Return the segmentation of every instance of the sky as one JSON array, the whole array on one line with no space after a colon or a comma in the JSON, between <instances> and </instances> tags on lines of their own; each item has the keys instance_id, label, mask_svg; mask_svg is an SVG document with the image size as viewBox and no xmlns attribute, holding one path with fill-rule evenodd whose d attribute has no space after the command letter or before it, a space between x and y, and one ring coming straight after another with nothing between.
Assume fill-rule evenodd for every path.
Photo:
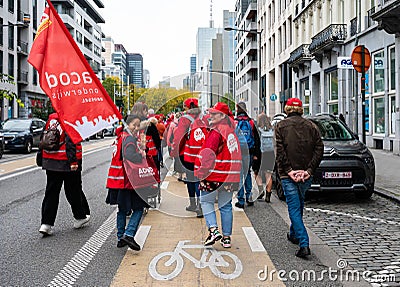
<instances>
[{"instance_id":1,"label":"sky","mask_svg":"<svg viewBox=\"0 0 400 287\"><path fill-rule=\"evenodd\" d=\"M150 70L150 85L154 86L166 76L173 77L190 72L190 56L196 53L196 35L198 27L209 27L210 13L210 0L103 0L105 8L99 10L106 23L101 25L102 30L105 35L113 38L115 44L123 44L128 53L139 53L143 55L144 69ZM213 11L214 27L223 29L223 10L234 11L235 0L213 0Z\"/></svg>"}]
</instances>

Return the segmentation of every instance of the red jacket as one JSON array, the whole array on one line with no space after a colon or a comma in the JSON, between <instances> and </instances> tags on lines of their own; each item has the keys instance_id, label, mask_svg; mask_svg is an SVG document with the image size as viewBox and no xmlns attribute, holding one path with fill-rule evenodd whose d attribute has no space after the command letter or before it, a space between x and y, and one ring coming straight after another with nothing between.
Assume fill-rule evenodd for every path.
<instances>
[{"instance_id":1,"label":"red jacket","mask_svg":"<svg viewBox=\"0 0 400 287\"><path fill-rule=\"evenodd\" d=\"M208 121L204 121L201 114L194 118L190 115L182 116L188 118L191 122L189 129L189 133L186 140L184 148L184 161L194 163L208 133Z\"/></svg>"},{"instance_id":2,"label":"red jacket","mask_svg":"<svg viewBox=\"0 0 400 287\"><path fill-rule=\"evenodd\" d=\"M217 126L213 127L209 134L200 151L198 156L195 161L195 175L201 179L206 179L207 181L224 182L240 182L240 174L242 162L241 155L240 145L233 126L233 122L229 119L221 121ZM229 120L231 124L227 124Z\"/></svg>"},{"instance_id":3,"label":"red jacket","mask_svg":"<svg viewBox=\"0 0 400 287\"><path fill-rule=\"evenodd\" d=\"M49 114L49 118L46 124L45 129L46 129L51 125L57 125L60 132L60 140L61 144L59 150L53 151L42 150L43 162L43 169L55 171L71 171L70 164L79 164L79 170L81 170L82 152L82 146L80 143L75 145L70 139L63 129L59 122L59 118L57 113Z\"/></svg>"},{"instance_id":4,"label":"red jacket","mask_svg":"<svg viewBox=\"0 0 400 287\"><path fill-rule=\"evenodd\" d=\"M109 169L107 179L106 188L119 189L129 188L130 182L125 176L123 164L122 151L122 144L123 136L127 136L126 132L122 131L122 129L117 129L116 132L117 137L112 144L113 148L113 155ZM131 185L129 189L133 189Z\"/></svg>"}]
</instances>

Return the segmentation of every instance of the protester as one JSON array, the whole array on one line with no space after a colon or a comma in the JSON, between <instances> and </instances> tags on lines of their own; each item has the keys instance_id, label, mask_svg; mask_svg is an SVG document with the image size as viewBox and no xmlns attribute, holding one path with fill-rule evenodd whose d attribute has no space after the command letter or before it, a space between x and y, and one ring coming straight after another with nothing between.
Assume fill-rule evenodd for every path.
<instances>
[{"instance_id":1,"label":"protester","mask_svg":"<svg viewBox=\"0 0 400 287\"><path fill-rule=\"evenodd\" d=\"M205 241L206 246L213 245L216 241L221 240L222 247L231 248L231 241L233 217L232 208L232 198L233 192L237 190L240 182L241 158L241 152L238 138L235 131L233 116L227 104L219 102L214 107L209 109L211 121L210 131L195 161L195 174L200 180L201 202L204 216L209 230L209 235ZM214 205L218 194L218 207L220 212L222 228L222 234L219 232Z\"/></svg>"},{"instance_id":2,"label":"protester","mask_svg":"<svg viewBox=\"0 0 400 287\"><path fill-rule=\"evenodd\" d=\"M132 109L131 113L140 117L141 121L141 125L140 130L142 130L145 135L146 141L146 155L152 157L159 171L160 169L160 158L163 158L158 154L162 152L161 151L161 141L159 133L156 126L158 121L153 117L149 117L150 115L149 110L152 116L154 116L154 110L148 109L147 105L141 102L136 102Z\"/></svg>"},{"instance_id":3,"label":"protester","mask_svg":"<svg viewBox=\"0 0 400 287\"><path fill-rule=\"evenodd\" d=\"M140 117L137 115L129 115L126 120L127 127L124 131L122 128L116 129L117 137L114 143L114 150L112 159L108 174L107 182L108 194L105 202L112 205L118 204L117 221L117 238L118 240L117 247L120 248L128 245L131 249L139 251L141 248L134 238L137 231L145 208L150 207L137 193L132 186L127 175L127 172L123 164L123 158L135 163L141 162L146 155L144 150L145 144L141 144L138 138L138 132L140 125ZM128 211L132 211L128 224L126 226L126 219Z\"/></svg>"},{"instance_id":4,"label":"protester","mask_svg":"<svg viewBox=\"0 0 400 287\"><path fill-rule=\"evenodd\" d=\"M247 113L246 104L243 102L239 102L236 106L237 111L236 124L236 132L238 136L241 147L243 164L242 167L240 188L237 195L238 201L235 206L239 208L244 208L244 191L246 191L246 202L249 207L254 205L252 198L252 186L251 169L254 159L257 159L257 154L260 154L260 141L258 133L257 128L254 123L253 119L250 118Z\"/></svg>"},{"instance_id":5,"label":"protester","mask_svg":"<svg viewBox=\"0 0 400 287\"><path fill-rule=\"evenodd\" d=\"M174 170L178 175L178 181L183 181L183 177L184 169L182 165L182 163L179 157L179 155L174 157L172 153L171 153L175 135L175 132L178 125L179 120L181 116L181 115L180 111L174 115L171 115L173 118L170 123L167 130L167 136L166 138L169 155L173 158L174 158Z\"/></svg>"},{"instance_id":6,"label":"protester","mask_svg":"<svg viewBox=\"0 0 400 287\"><path fill-rule=\"evenodd\" d=\"M42 167L46 172L46 184L45 195L42 204L42 212L41 225L39 232L46 236L53 234L53 229L58 209L60 192L63 184L67 200L71 207L74 218L73 226L77 229L83 227L90 219L90 212L87 200L82 188L82 180L81 176L82 166L82 148L81 144L74 144L66 133L61 124L57 113L49 114L49 118L44 129L46 130L50 127L56 127L60 132L60 146L58 150L52 151L43 149L42 154Z\"/></svg>"},{"instance_id":7,"label":"protester","mask_svg":"<svg viewBox=\"0 0 400 287\"><path fill-rule=\"evenodd\" d=\"M301 100L294 98L289 98L284 108L287 118L279 122L276 126L275 130L277 162L278 171L285 197L291 222L290 231L287 235L288 240L295 244L299 244L300 248L295 255L298 257L304 258L310 255L309 238L303 222L303 214L305 193L311 185L312 181L312 177L322 158L324 149L319 130L312 122L302 117L303 113L303 109Z\"/></svg>"},{"instance_id":8,"label":"protester","mask_svg":"<svg viewBox=\"0 0 400 287\"><path fill-rule=\"evenodd\" d=\"M275 161L273 138L273 131L271 121L269 117L266 114L262 113L258 116L257 122L257 126L260 137L260 153L255 153L256 157L253 163L252 168L255 174L256 178L256 182L258 186L259 192L258 199L262 199L265 194L265 201L270 203L272 184L272 174L274 169ZM263 186L263 178L266 184L266 188L265 193Z\"/></svg>"},{"instance_id":9,"label":"protester","mask_svg":"<svg viewBox=\"0 0 400 287\"><path fill-rule=\"evenodd\" d=\"M196 212L198 218L203 217L200 200L199 181L194 175L194 163L200 149L205 139L207 132L208 122L203 121L201 111L198 106L198 99L194 98L188 98L183 103L186 114L180 118L175 133L171 153L174 158L179 155L185 169L187 178L186 182L190 204L186 208L187 211Z\"/></svg>"}]
</instances>

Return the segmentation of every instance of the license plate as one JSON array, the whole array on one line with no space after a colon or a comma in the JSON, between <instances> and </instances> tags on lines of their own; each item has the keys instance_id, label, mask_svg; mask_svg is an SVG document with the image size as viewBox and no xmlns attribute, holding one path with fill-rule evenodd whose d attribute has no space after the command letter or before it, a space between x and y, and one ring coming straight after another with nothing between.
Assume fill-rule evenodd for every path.
<instances>
[{"instance_id":1,"label":"license plate","mask_svg":"<svg viewBox=\"0 0 400 287\"><path fill-rule=\"evenodd\" d=\"M328 179L345 178L352 178L352 172L348 171L350 172L325 172L324 174L324 178Z\"/></svg>"}]
</instances>

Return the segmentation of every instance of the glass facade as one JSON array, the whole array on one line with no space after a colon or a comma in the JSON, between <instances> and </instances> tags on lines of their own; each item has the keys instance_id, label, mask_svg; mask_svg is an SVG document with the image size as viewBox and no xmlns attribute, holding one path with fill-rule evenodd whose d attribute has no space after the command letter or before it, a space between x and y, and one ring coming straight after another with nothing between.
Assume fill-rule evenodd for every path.
<instances>
[{"instance_id":1,"label":"glass facade","mask_svg":"<svg viewBox=\"0 0 400 287\"><path fill-rule=\"evenodd\" d=\"M395 130L396 114L395 97L396 96L391 96L390 99L390 130L390 134L393 135L395 134Z\"/></svg>"},{"instance_id":2,"label":"glass facade","mask_svg":"<svg viewBox=\"0 0 400 287\"><path fill-rule=\"evenodd\" d=\"M385 87L384 64L384 53L382 50L381 52L375 53L373 59L373 64L374 74L373 79L374 79L373 83L374 89L374 93L377 93L384 92Z\"/></svg>"},{"instance_id":3,"label":"glass facade","mask_svg":"<svg viewBox=\"0 0 400 287\"><path fill-rule=\"evenodd\" d=\"M389 50L389 66L390 84L390 90L395 90L395 48L393 47L392 46Z\"/></svg>"},{"instance_id":4,"label":"glass facade","mask_svg":"<svg viewBox=\"0 0 400 287\"><path fill-rule=\"evenodd\" d=\"M338 72L339 71L335 70L327 73L328 93L328 112L332 114L338 114Z\"/></svg>"}]
</instances>

